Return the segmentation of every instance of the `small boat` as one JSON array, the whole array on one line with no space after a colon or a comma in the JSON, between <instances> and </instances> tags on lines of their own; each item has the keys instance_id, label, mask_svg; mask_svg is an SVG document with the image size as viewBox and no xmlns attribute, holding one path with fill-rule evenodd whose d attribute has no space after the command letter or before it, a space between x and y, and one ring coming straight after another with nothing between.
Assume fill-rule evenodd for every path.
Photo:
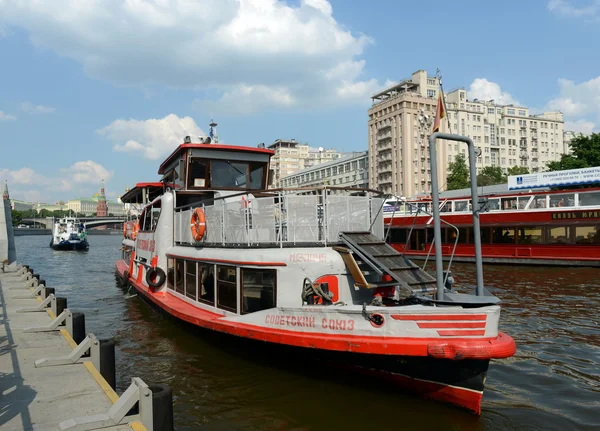
<instances>
[{"instance_id":1,"label":"small boat","mask_svg":"<svg viewBox=\"0 0 600 431\"><path fill-rule=\"evenodd\" d=\"M54 225L50 245L55 250L68 250L87 251L89 248L89 244L87 240L87 233L86 226L76 218L72 217L65 217L56 221Z\"/></svg>"},{"instance_id":2,"label":"small boat","mask_svg":"<svg viewBox=\"0 0 600 431\"><path fill-rule=\"evenodd\" d=\"M377 190L334 187L270 189L269 159L274 153L270 149L216 144L205 138L194 144L188 137L159 167L160 182L139 183L121 198L125 204L142 205L138 218L125 223L120 257L116 262L116 275L124 285L134 288L141 297L164 312L198 327L247 339L258 348L300 349L316 364L321 358L342 368L379 378L425 397L456 405L480 415L485 380L490 360L511 357L517 349L513 338L499 331L500 301L483 287L483 275L478 265L476 294L456 292L438 254L435 276L419 267L385 242L384 196ZM434 211L438 233L440 215Z\"/></svg>"}]
</instances>

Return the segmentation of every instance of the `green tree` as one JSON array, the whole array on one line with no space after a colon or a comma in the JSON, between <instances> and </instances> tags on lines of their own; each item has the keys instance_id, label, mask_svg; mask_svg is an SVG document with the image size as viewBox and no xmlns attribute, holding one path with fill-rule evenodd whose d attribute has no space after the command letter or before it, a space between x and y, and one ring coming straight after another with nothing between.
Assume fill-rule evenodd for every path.
<instances>
[{"instance_id":1,"label":"green tree","mask_svg":"<svg viewBox=\"0 0 600 431\"><path fill-rule=\"evenodd\" d=\"M570 143L571 154L563 154L560 160L547 163L547 169L551 171L575 169L600 166L600 133L592 133L591 136L580 135L573 138ZM559 188L567 189L569 188L598 187L599 183L594 183L586 185L564 186Z\"/></svg>"},{"instance_id":2,"label":"green tree","mask_svg":"<svg viewBox=\"0 0 600 431\"><path fill-rule=\"evenodd\" d=\"M21 224L22 218L22 212L17 210L13 210L12 212L11 210L12 220L12 224L14 228L20 224Z\"/></svg>"},{"instance_id":3,"label":"green tree","mask_svg":"<svg viewBox=\"0 0 600 431\"><path fill-rule=\"evenodd\" d=\"M514 166L507 169L507 176L521 175L528 174L529 174L529 171L527 167L518 166Z\"/></svg>"},{"instance_id":4,"label":"green tree","mask_svg":"<svg viewBox=\"0 0 600 431\"><path fill-rule=\"evenodd\" d=\"M464 155L460 154L455 157L455 162L450 162L448 167L447 186L447 190L453 190L466 188L470 186L469 177L469 172Z\"/></svg>"},{"instance_id":5,"label":"green tree","mask_svg":"<svg viewBox=\"0 0 600 431\"><path fill-rule=\"evenodd\" d=\"M483 168L477 176L477 182L478 186L487 186L497 184L501 184L506 182L506 178L503 174L501 168L496 166L488 166Z\"/></svg>"}]
</instances>

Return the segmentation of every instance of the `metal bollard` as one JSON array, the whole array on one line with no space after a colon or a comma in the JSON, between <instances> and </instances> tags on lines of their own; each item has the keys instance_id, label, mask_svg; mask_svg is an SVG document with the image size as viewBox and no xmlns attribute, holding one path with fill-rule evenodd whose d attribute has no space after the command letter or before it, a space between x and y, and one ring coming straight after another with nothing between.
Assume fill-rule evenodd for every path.
<instances>
[{"instance_id":1,"label":"metal bollard","mask_svg":"<svg viewBox=\"0 0 600 431\"><path fill-rule=\"evenodd\" d=\"M42 279L41 278L38 282L39 285L43 285L41 284L45 285L46 284L46 280Z\"/></svg>"},{"instance_id":2,"label":"metal bollard","mask_svg":"<svg viewBox=\"0 0 600 431\"><path fill-rule=\"evenodd\" d=\"M44 297L41 299L45 300L50 294L55 294L55 290L56 289L47 287L42 291L44 292L42 296Z\"/></svg>"},{"instance_id":3,"label":"metal bollard","mask_svg":"<svg viewBox=\"0 0 600 431\"><path fill-rule=\"evenodd\" d=\"M72 316L73 328L72 338L78 345L85 339L86 335L85 321L85 317L84 313L78 312L74 312Z\"/></svg>"},{"instance_id":4,"label":"metal bollard","mask_svg":"<svg viewBox=\"0 0 600 431\"><path fill-rule=\"evenodd\" d=\"M36 278L38 281L39 282L40 275L36 273L33 273L33 278Z\"/></svg>"},{"instance_id":5,"label":"metal bollard","mask_svg":"<svg viewBox=\"0 0 600 431\"><path fill-rule=\"evenodd\" d=\"M100 341L100 368L99 372L113 389L113 391L116 387L116 376L115 353L115 345L114 340L110 339L104 339Z\"/></svg>"},{"instance_id":6,"label":"metal bollard","mask_svg":"<svg viewBox=\"0 0 600 431\"><path fill-rule=\"evenodd\" d=\"M153 429L155 430L168 431L174 431L173 416L173 401L171 388L165 384L153 384L148 387L152 391Z\"/></svg>"},{"instance_id":7,"label":"metal bollard","mask_svg":"<svg viewBox=\"0 0 600 431\"><path fill-rule=\"evenodd\" d=\"M56 310L53 310L55 316L59 316L67 307L67 298L59 297L57 297L55 302L56 304ZM62 326L64 325L64 321L61 325Z\"/></svg>"}]
</instances>

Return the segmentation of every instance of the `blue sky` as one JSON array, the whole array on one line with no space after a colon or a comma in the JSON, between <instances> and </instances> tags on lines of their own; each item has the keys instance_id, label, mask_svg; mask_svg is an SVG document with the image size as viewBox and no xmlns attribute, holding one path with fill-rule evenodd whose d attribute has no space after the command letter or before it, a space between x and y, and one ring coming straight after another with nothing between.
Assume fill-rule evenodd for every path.
<instances>
[{"instance_id":1,"label":"blue sky","mask_svg":"<svg viewBox=\"0 0 600 431\"><path fill-rule=\"evenodd\" d=\"M432 0L426 3L379 0L304 0L288 1L264 0L87 0L18 1L2 0L0 10L0 180L8 180L12 198L51 203L94 194L105 178L108 196L113 199L137 181L156 180L159 163L188 135L206 134L211 113L218 123L220 142L250 146L290 137L314 146L344 150L367 150L367 114L371 93L422 68L434 75L436 68L442 69L445 90L466 87L471 98L491 98L509 103L520 103L537 111L560 110L565 114L566 128L587 133L600 130L600 58L595 54L600 37L600 0L549 0L489 2L465 0L458 2Z\"/></svg>"}]
</instances>

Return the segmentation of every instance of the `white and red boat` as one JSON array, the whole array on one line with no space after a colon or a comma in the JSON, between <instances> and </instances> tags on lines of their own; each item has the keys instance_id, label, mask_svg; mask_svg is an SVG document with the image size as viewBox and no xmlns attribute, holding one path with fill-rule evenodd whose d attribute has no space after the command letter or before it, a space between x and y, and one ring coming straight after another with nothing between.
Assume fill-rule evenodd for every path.
<instances>
[{"instance_id":1,"label":"white and red boat","mask_svg":"<svg viewBox=\"0 0 600 431\"><path fill-rule=\"evenodd\" d=\"M505 191L481 194L479 202L483 262L495 263L582 266L600 266L600 187L587 189L526 192ZM432 246L433 234L431 196L414 199L391 198L385 201L384 212L388 243L411 259L424 259L435 254ZM440 199L440 212L444 225L441 232L443 257L448 260L452 254L454 261L475 261L475 251L471 213L471 198L466 192L463 196Z\"/></svg>"},{"instance_id":2,"label":"white and red boat","mask_svg":"<svg viewBox=\"0 0 600 431\"><path fill-rule=\"evenodd\" d=\"M460 406L479 414L489 360L513 356L517 347L511 337L499 331L500 308L496 297L460 294L443 286L440 278L429 275L384 242L383 199L379 192L357 188L269 189L271 149L204 143L193 144L188 137L160 166L161 183L140 183L121 198L125 202L145 205L138 219L125 224L121 258L115 263L118 276L150 302L171 315L200 327L278 346L291 346L335 364L382 376L424 396Z\"/></svg>"}]
</instances>

